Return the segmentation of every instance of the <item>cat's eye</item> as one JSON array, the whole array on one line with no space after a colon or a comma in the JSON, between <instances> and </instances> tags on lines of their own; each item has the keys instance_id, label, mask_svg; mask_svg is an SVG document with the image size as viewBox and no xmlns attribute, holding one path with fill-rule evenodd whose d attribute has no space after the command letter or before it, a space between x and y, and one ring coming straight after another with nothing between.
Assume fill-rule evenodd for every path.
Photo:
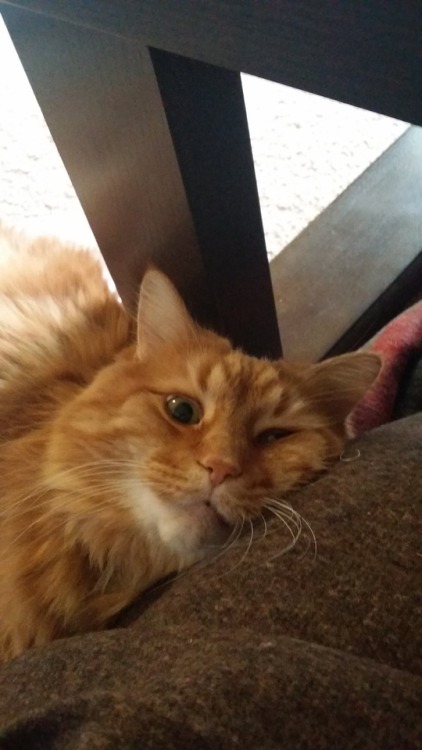
<instances>
[{"instance_id":1,"label":"cat's eye","mask_svg":"<svg viewBox=\"0 0 422 750\"><path fill-rule=\"evenodd\" d=\"M272 428L264 431L257 436L256 441L259 445L268 445L286 438L293 434L293 431L291 430L279 428Z\"/></svg>"},{"instance_id":2,"label":"cat's eye","mask_svg":"<svg viewBox=\"0 0 422 750\"><path fill-rule=\"evenodd\" d=\"M166 407L168 412L173 419L183 424L197 424L200 422L202 414L199 405L193 400L185 396L172 395L166 398Z\"/></svg>"}]
</instances>

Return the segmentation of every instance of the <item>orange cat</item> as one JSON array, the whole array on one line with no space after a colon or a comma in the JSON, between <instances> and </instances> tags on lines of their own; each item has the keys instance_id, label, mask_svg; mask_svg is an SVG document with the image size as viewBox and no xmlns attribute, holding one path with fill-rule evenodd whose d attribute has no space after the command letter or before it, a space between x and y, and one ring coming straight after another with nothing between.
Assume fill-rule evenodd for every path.
<instances>
[{"instance_id":1,"label":"orange cat","mask_svg":"<svg viewBox=\"0 0 422 750\"><path fill-rule=\"evenodd\" d=\"M194 323L171 282L157 270L147 271L141 287L136 335L126 312L107 287L99 266L89 253L62 246L52 239L31 243L3 230L3 251L9 255L0 278L0 659L12 657L26 648L61 636L100 628L156 580L192 564L227 540L233 527L260 514L287 491L322 468L339 453L345 440L345 418L375 379L381 363L376 355L361 353L346 355L315 365L290 365L283 361L259 360L232 349L228 341Z\"/></svg>"}]
</instances>

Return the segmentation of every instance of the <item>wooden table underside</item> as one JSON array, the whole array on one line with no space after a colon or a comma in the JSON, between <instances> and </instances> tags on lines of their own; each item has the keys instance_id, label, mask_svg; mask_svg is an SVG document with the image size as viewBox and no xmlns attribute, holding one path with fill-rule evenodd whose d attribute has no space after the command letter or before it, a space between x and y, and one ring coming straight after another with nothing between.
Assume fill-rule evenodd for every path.
<instances>
[{"instance_id":1,"label":"wooden table underside","mask_svg":"<svg viewBox=\"0 0 422 750\"><path fill-rule=\"evenodd\" d=\"M317 359L335 346L337 351L354 346L384 318L379 312L387 303L391 316L402 298L422 287L421 254L422 138L418 127L410 130L338 200L268 266L239 71L250 73L422 125L422 65L418 40L422 19L422 4L415 2L288 0L118 0L20 0L16 3L0 2L3 15L49 127L102 252L125 302L133 306L144 269L151 260L171 275L196 317L229 335L236 344L257 355L280 355L279 326L287 356Z\"/></svg>"}]
</instances>

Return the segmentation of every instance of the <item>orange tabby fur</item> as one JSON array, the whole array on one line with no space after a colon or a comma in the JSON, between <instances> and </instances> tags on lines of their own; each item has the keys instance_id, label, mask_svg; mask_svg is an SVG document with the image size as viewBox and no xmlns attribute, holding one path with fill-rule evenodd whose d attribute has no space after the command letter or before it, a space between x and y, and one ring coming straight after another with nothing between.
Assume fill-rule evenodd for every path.
<instances>
[{"instance_id":1,"label":"orange tabby fur","mask_svg":"<svg viewBox=\"0 0 422 750\"><path fill-rule=\"evenodd\" d=\"M226 540L232 525L261 514L269 498L277 498L324 467L341 449L345 439L345 418L376 377L380 364L377 356L364 353L350 354L313 366L259 360L232 349L228 341L194 324L173 285L157 270L148 271L141 286L137 337L131 333L131 321L104 281L99 266L89 253L65 247L51 239L31 243L3 229L2 242L9 255L0 283L0 657L6 659L31 646L62 636L102 627L151 584L171 572L186 568ZM165 399L172 394L185 394L199 405L200 417L198 424L181 424L169 414ZM275 428L289 432L277 433L266 443L260 436Z\"/></svg>"}]
</instances>

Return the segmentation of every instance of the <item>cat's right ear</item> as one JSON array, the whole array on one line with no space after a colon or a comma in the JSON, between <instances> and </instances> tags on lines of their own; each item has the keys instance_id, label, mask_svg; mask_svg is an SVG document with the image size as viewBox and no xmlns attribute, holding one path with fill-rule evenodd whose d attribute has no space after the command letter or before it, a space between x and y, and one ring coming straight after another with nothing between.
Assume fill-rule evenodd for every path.
<instances>
[{"instance_id":1,"label":"cat's right ear","mask_svg":"<svg viewBox=\"0 0 422 750\"><path fill-rule=\"evenodd\" d=\"M141 285L138 309L137 334L137 353L139 358L143 359L148 356L160 354L164 349L173 348L180 352L184 350L195 335L196 325L189 314L183 301L173 284L164 274L156 269L149 269L145 274Z\"/></svg>"}]
</instances>

